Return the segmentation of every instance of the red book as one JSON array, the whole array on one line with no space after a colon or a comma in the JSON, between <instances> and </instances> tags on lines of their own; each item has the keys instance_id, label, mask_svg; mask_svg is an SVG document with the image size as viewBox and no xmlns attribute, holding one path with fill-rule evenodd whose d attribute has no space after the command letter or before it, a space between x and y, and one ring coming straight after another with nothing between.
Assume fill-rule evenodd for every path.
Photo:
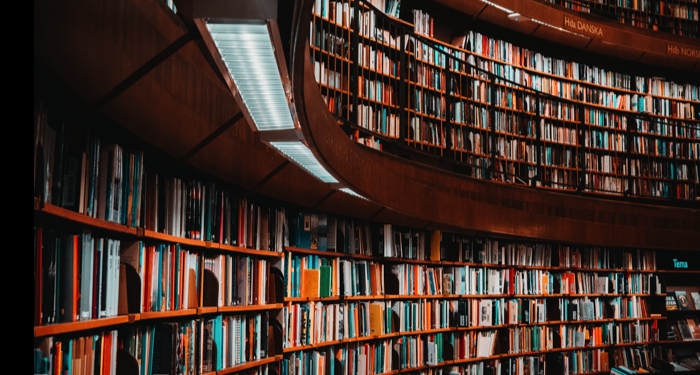
<instances>
[{"instance_id":1,"label":"red book","mask_svg":"<svg viewBox=\"0 0 700 375\"><path fill-rule=\"evenodd\" d=\"M514 295L515 290L514 287L515 282L514 281L515 274L514 267L510 267L509 270L509 293L510 295Z\"/></svg>"},{"instance_id":2,"label":"red book","mask_svg":"<svg viewBox=\"0 0 700 375\"><path fill-rule=\"evenodd\" d=\"M36 233L36 253L34 277L34 325L41 325L42 297L42 261L43 263L42 254L42 234L43 230L39 226Z\"/></svg>"},{"instance_id":3,"label":"red book","mask_svg":"<svg viewBox=\"0 0 700 375\"><path fill-rule=\"evenodd\" d=\"M76 317L79 315L78 306L79 291L78 276L79 270L78 265L79 243L80 236L74 235L72 237L74 242L73 247L73 272L72 279L73 277L72 304L72 316L70 317L70 321L77 321Z\"/></svg>"},{"instance_id":4,"label":"red book","mask_svg":"<svg viewBox=\"0 0 700 375\"><path fill-rule=\"evenodd\" d=\"M111 332L103 336L103 350L101 358L102 358L102 375L110 375L111 371L111 362L112 334Z\"/></svg>"}]
</instances>

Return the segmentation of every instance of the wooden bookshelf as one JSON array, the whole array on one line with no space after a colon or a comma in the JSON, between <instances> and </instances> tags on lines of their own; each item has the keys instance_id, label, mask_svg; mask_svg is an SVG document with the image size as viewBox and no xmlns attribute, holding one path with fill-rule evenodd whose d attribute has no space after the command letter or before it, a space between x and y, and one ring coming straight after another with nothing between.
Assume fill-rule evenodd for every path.
<instances>
[{"instance_id":1,"label":"wooden bookshelf","mask_svg":"<svg viewBox=\"0 0 700 375\"><path fill-rule=\"evenodd\" d=\"M263 365L271 363L278 362L282 359L283 355L276 355L276 356L258 360L245 363L238 366L233 367L222 370L216 372L216 375L223 375L232 374Z\"/></svg>"},{"instance_id":2,"label":"wooden bookshelf","mask_svg":"<svg viewBox=\"0 0 700 375\"><path fill-rule=\"evenodd\" d=\"M217 312L224 313L249 312L252 311L258 311L275 310L283 308L283 304L278 304L260 305L238 306L226 306L217 308Z\"/></svg>"},{"instance_id":3,"label":"wooden bookshelf","mask_svg":"<svg viewBox=\"0 0 700 375\"><path fill-rule=\"evenodd\" d=\"M46 325L36 326L34 328L34 337L44 337L70 333L74 333L110 327L128 323L129 321L129 316L117 316L115 317L105 318L74 322L50 324Z\"/></svg>"},{"instance_id":4,"label":"wooden bookshelf","mask_svg":"<svg viewBox=\"0 0 700 375\"><path fill-rule=\"evenodd\" d=\"M89 227L108 231L117 234L122 234L134 236L137 234L137 229L128 227L127 226L95 218L46 203L42 203L40 210L41 213L53 218L61 219L74 224L84 225Z\"/></svg>"},{"instance_id":5,"label":"wooden bookshelf","mask_svg":"<svg viewBox=\"0 0 700 375\"><path fill-rule=\"evenodd\" d=\"M408 47L396 48L379 42L372 44L377 51L409 61L409 73L403 72L397 77L401 83L385 82L397 91L408 90L397 107L388 106L403 113L400 139L404 146L443 158L447 155L453 155L457 162L462 162L460 151L452 143L450 132L458 126L500 137L490 147L503 147L501 141L524 138L542 154L546 145L558 154L552 156L560 157L569 151L567 164L526 161L520 157L496 157L504 151L485 150L495 169L498 182L515 183L517 176L523 184L554 190L582 193L579 183L583 184L583 192L603 196L633 196L648 200L667 199L693 200L699 185L691 178L697 166L696 160L662 155L652 155L653 168L676 168L689 174L688 178L663 178L634 174L630 172L616 173L601 165L594 167L588 165L594 157L621 159L622 163L639 161L631 146L612 149L585 144L600 136L596 131L629 137L634 131L630 126L612 129L608 126L585 123L583 113L596 110L601 111L613 121L625 121L629 118L654 118L679 121L676 125L700 123L700 120L672 114L643 113L633 110L633 100L638 97L659 100L672 106L675 112L677 103L696 106L700 105L695 100L668 97L636 90L637 76L626 74L622 83L609 71L591 71L591 77L576 78L567 61L562 72L542 71L527 59L537 51L516 48L516 57L490 56L486 43L483 51L465 50L437 39L411 33L412 24L400 22L377 11L374 16L383 26L387 23L398 29L404 29L410 41ZM583 131L579 144L573 145L543 141L536 130L531 137L522 137L517 134L494 131L493 109L530 117L535 121L540 118L564 125L568 130ZM497 96L477 98L475 94L461 94L462 83L458 83L459 90L451 92L448 75L468 80L466 93L475 88L469 82L485 83L513 95L516 102L521 97L541 98L555 107L559 104L566 109L567 114L559 115L532 112L521 107L505 106L489 102ZM454 102L467 106L478 105L491 111L491 126L484 130L452 119L452 106ZM488 72L477 73L462 62L455 64L437 62L433 50L446 61L452 53L460 53L460 59L474 58L476 62L483 61L491 65L484 67ZM499 67L513 68L528 78L516 83L505 83L497 71ZM352 71L354 55L340 66L331 67L358 75L358 79L374 76L372 71L363 69L356 73ZM435 82L444 81L440 86L423 83L413 76L420 68L430 68L424 75L439 74ZM413 98L414 93L427 103L433 97L439 99L437 113L418 109L417 98ZM376 106L375 112L381 112L387 104L362 98L351 89L347 100L351 103L357 100ZM368 37L349 32L343 36L350 43L366 43ZM692 146L695 138L677 138L669 142L683 142L686 147ZM412 133L415 119L420 119L421 129ZM426 60L419 50L433 47ZM370 135L385 136L382 132L375 129L367 131ZM348 112L345 119L353 121L354 117ZM655 136L646 134L640 136L647 140ZM426 92L432 93L430 97L423 97ZM363 1L356 2L362 6L367 6ZM504 41L495 40L500 47ZM431 137L443 138L436 142ZM483 177L472 172L472 177ZM642 99L646 106L652 103ZM616 99L612 95L624 97Z\"/></svg>"}]
</instances>

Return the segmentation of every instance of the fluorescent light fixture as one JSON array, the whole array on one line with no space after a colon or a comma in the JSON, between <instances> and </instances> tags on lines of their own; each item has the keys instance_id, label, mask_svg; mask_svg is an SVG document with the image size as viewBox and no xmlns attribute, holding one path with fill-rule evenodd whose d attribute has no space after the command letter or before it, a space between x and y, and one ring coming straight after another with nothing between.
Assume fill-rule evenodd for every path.
<instances>
[{"instance_id":1,"label":"fluorescent light fixture","mask_svg":"<svg viewBox=\"0 0 700 375\"><path fill-rule=\"evenodd\" d=\"M525 16L518 13L510 13L507 17L512 20L517 21L526 21L531 20L530 17Z\"/></svg>"},{"instance_id":2,"label":"fluorescent light fixture","mask_svg":"<svg viewBox=\"0 0 700 375\"><path fill-rule=\"evenodd\" d=\"M369 200L368 199L358 194L352 190L348 188L342 188L339 190L347 194L355 196L361 198L365 200Z\"/></svg>"},{"instance_id":3,"label":"fluorescent light fixture","mask_svg":"<svg viewBox=\"0 0 700 375\"><path fill-rule=\"evenodd\" d=\"M294 129L294 123L284 90L268 29L267 24L239 24L207 23L207 27L223 61L234 81L244 103L255 125L259 131Z\"/></svg>"},{"instance_id":4,"label":"fluorescent light fixture","mask_svg":"<svg viewBox=\"0 0 700 375\"><path fill-rule=\"evenodd\" d=\"M270 142L270 144L282 153L325 183L339 183L318 161L308 147L298 141L293 142Z\"/></svg>"}]
</instances>

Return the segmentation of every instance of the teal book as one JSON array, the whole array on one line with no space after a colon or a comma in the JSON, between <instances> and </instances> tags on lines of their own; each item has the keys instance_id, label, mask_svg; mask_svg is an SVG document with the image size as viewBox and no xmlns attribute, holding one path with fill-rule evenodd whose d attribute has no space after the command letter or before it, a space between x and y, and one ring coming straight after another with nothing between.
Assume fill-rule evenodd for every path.
<instances>
[{"instance_id":1,"label":"teal book","mask_svg":"<svg viewBox=\"0 0 700 375\"><path fill-rule=\"evenodd\" d=\"M153 359L154 351L155 325L150 328L150 342L149 357ZM149 360L149 365L148 374L153 374L153 360L151 360L150 362Z\"/></svg>"},{"instance_id":2,"label":"teal book","mask_svg":"<svg viewBox=\"0 0 700 375\"><path fill-rule=\"evenodd\" d=\"M63 371L64 369L66 374L73 374L72 367L72 362L73 356L72 352L73 348L73 340L69 340L68 343L68 347L66 351L64 351L63 360L64 362Z\"/></svg>"},{"instance_id":3,"label":"teal book","mask_svg":"<svg viewBox=\"0 0 700 375\"><path fill-rule=\"evenodd\" d=\"M320 297L331 297L331 282L332 268L329 266L320 266L320 285L319 283L320 290Z\"/></svg>"},{"instance_id":4,"label":"teal book","mask_svg":"<svg viewBox=\"0 0 700 375\"><path fill-rule=\"evenodd\" d=\"M317 242L313 243L313 248L312 245L312 216L314 215L308 214L300 213L298 217L296 232L297 247L304 249L317 249Z\"/></svg>"}]
</instances>

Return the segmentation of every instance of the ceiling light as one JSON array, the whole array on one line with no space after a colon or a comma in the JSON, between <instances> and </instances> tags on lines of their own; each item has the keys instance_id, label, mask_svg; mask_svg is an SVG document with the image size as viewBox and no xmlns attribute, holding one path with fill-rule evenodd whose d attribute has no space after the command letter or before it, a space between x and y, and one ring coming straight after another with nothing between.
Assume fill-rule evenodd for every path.
<instances>
[{"instance_id":1,"label":"ceiling light","mask_svg":"<svg viewBox=\"0 0 700 375\"><path fill-rule=\"evenodd\" d=\"M297 141L295 142L268 142L274 147L289 158L318 178L324 182L329 183L339 183L318 161L314 156L308 147L301 142Z\"/></svg>"},{"instance_id":2,"label":"ceiling light","mask_svg":"<svg viewBox=\"0 0 700 375\"><path fill-rule=\"evenodd\" d=\"M282 82L267 24L206 23L207 28L216 46L221 58L229 72L251 117L256 128L260 131L295 129L294 123Z\"/></svg>"},{"instance_id":3,"label":"ceiling light","mask_svg":"<svg viewBox=\"0 0 700 375\"><path fill-rule=\"evenodd\" d=\"M368 199L360 195L352 190L348 188L341 188L339 190L347 194L364 199L364 200L368 200Z\"/></svg>"},{"instance_id":4,"label":"ceiling light","mask_svg":"<svg viewBox=\"0 0 700 375\"><path fill-rule=\"evenodd\" d=\"M522 15L519 13L510 13L508 16L509 19L516 21L527 21L531 20L531 18L524 15Z\"/></svg>"}]
</instances>

